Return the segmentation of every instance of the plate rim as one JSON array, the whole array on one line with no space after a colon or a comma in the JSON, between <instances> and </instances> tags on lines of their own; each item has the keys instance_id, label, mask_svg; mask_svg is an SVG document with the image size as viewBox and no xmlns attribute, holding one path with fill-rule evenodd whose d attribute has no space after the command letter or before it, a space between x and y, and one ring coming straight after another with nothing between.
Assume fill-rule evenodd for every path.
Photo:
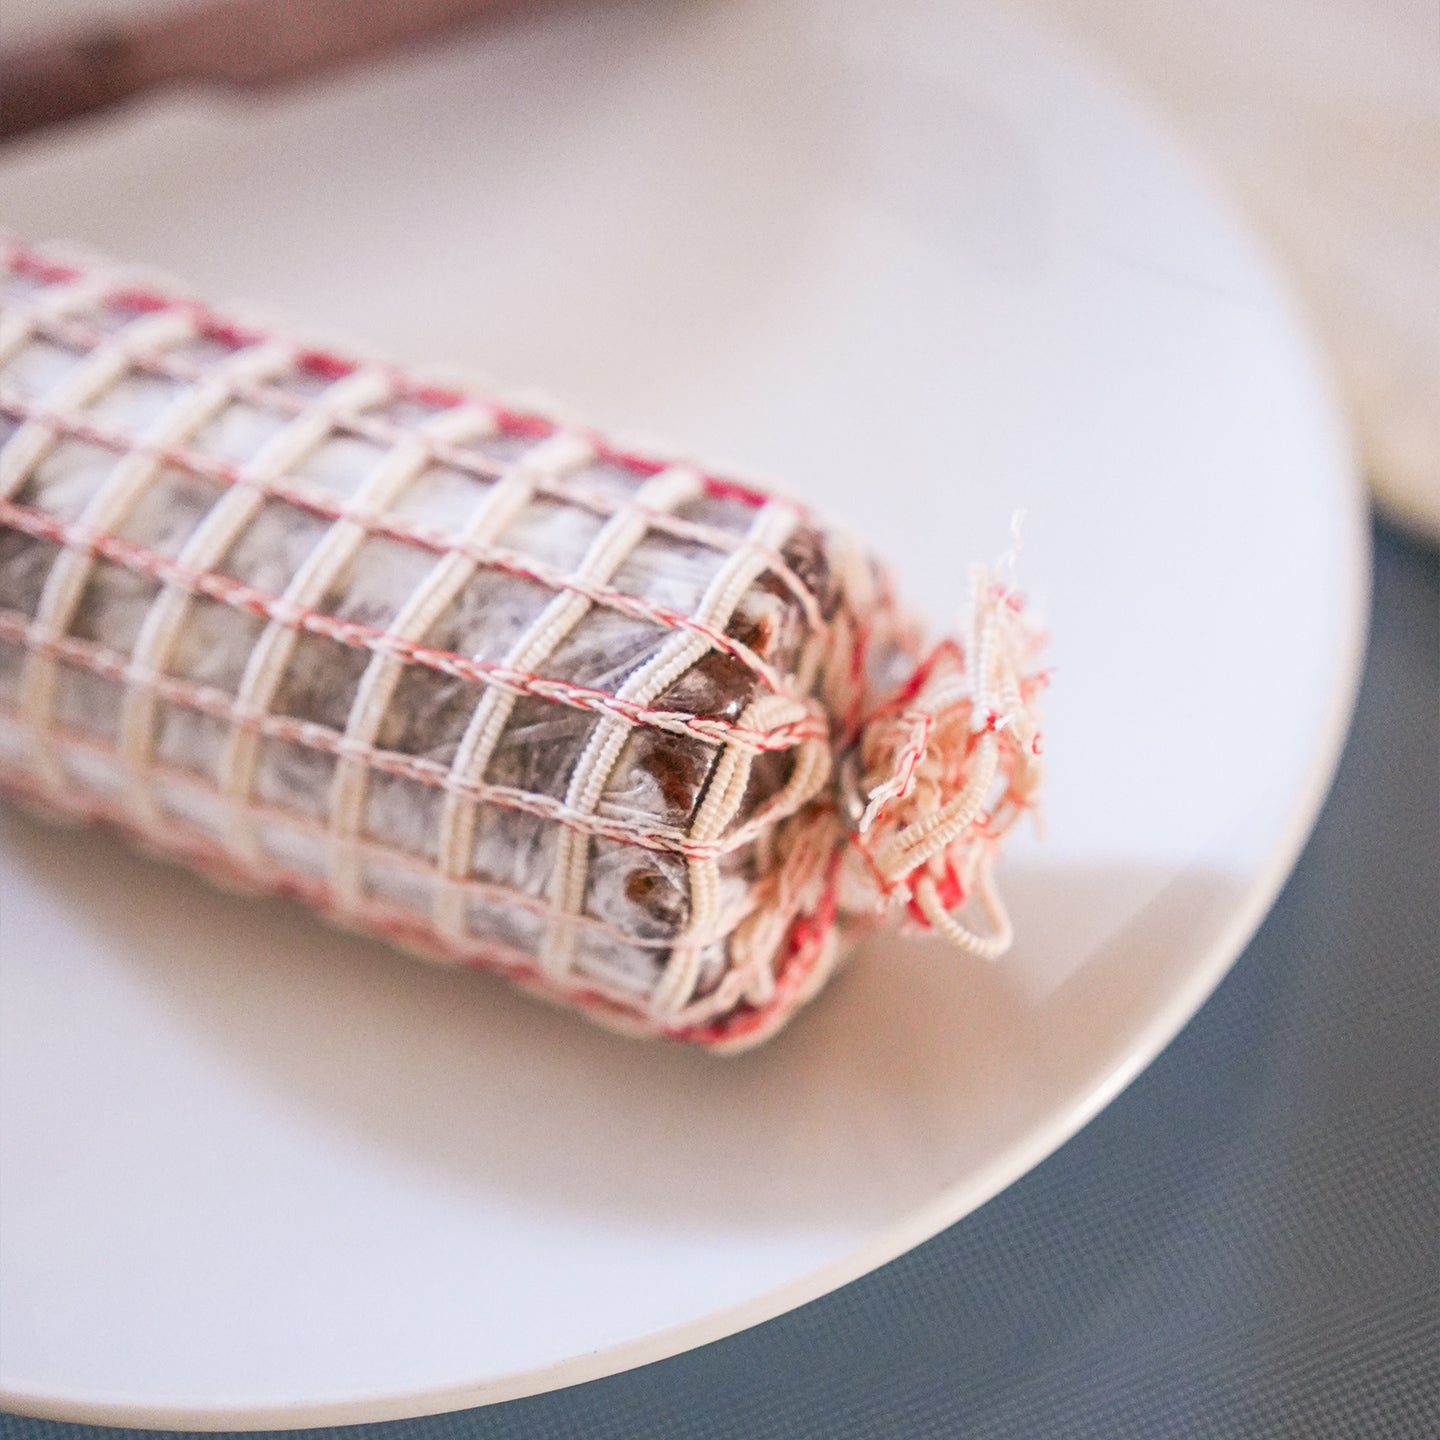
<instances>
[{"instance_id":1,"label":"plate rim","mask_svg":"<svg viewBox=\"0 0 1440 1440\"><path fill-rule=\"evenodd\" d=\"M1155 1060L1204 1004L1252 940L1302 853L1333 783L1358 699L1368 632L1372 554L1366 494L1346 429L1336 423L1338 473L1343 476L1344 579L1334 667L1323 719L1304 776L1270 853L1255 871L1215 937L1189 967L1185 983L1174 990L1102 1076L1048 1122L1035 1125L980 1169L846 1254L796 1279L698 1319L551 1364L466 1384L348 1399L216 1408L62 1398L0 1389L0 1405L18 1414L73 1423L197 1431L289 1429L384 1422L481 1407L575 1386L673 1357L775 1318L858 1280L965 1218L1035 1168L1094 1119ZM1338 421L1337 406L1317 367L1321 406ZM1290 322L1298 332L1305 330L1291 310ZM1286 287L1271 275L1283 299Z\"/></svg>"},{"instance_id":2,"label":"plate rim","mask_svg":"<svg viewBox=\"0 0 1440 1440\"><path fill-rule=\"evenodd\" d=\"M1198 950L1177 985L1096 1080L1042 1120L1031 1125L985 1164L846 1253L788 1282L706 1315L545 1365L473 1382L342 1399L205 1407L55 1396L0 1386L0 1411L39 1419L91 1425L203 1432L281 1430L379 1423L482 1407L576 1386L668 1359L762 1324L856 1281L964 1219L1045 1161L1095 1118L1147 1069L1201 1008L1253 940L1311 836L1335 778L1359 697L1371 610L1371 508L1353 433L1343 410L1321 344L1273 253L1207 162L1091 48L1012 14L1012 27L1102 85L1110 102L1168 153L1175 169L1240 240L1277 305L1279 323L1297 339L1315 395L1317 417L1332 430L1337 490L1333 503L1340 535L1339 613L1334 633L1329 688L1305 770L1268 854L1256 864L1214 936Z\"/></svg>"}]
</instances>

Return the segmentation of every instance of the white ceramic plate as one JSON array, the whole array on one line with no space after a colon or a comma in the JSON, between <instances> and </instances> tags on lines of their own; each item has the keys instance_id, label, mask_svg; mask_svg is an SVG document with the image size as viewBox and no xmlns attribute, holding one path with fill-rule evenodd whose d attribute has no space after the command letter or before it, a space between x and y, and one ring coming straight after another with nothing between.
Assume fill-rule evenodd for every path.
<instances>
[{"instance_id":1,"label":"white ceramic plate","mask_svg":"<svg viewBox=\"0 0 1440 1440\"><path fill-rule=\"evenodd\" d=\"M921 944L876 941L774 1047L735 1061L608 1037L473 975L434 971L328 930L293 908L225 896L100 837L3 818L0 887L0 1403L49 1416L186 1426L280 1425L372 1419L498 1400L647 1362L770 1316L858 1275L964 1215L1056 1148L1145 1065L1201 1003L1258 922L1296 855L1332 770L1356 675L1366 570L1358 498L1332 406L1283 297L1249 242L1144 118L1014 20L981 6L761 3L586 7L261 108L182 99L6 154L0 162L0 215L29 237L69 236L174 270L216 296L251 299L402 358L478 363L509 381L539 382L603 424L651 429L790 483L871 536L937 616L959 606L966 561L1002 550L1014 508L1030 512L1022 572L1055 632L1048 842L1021 845L1007 872L1020 939L1011 958L989 969Z\"/></svg>"}]
</instances>

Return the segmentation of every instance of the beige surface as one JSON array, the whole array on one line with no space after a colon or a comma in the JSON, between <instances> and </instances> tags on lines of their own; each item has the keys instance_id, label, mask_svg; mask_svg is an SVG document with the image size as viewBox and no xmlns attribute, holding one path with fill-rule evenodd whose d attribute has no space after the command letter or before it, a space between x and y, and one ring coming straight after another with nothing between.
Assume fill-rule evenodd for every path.
<instances>
[{"instance_id":1,"label":"beige surface","mask_svg":"<svg viewBox=\"0 0 1440 1440\"><path fill-rule=\"evenodd\" d=\"M1189 5L1159 5L1150 0L1027 0L1034 10L1098 54L1155 104L1237 189L1288 263L1329 349L1356 422L1371 483L1388 510L1434 537L1440 537L1440 8L1426 0L1209 0Z\"/></svg>"},{"instance_id":2,"label":"beige surface","mask_svg":"<svg viewBox=\"0 0 1440 1440\"><path fill-rule=\"evenodd\" d=\"M1021 0L1042 18L1066 31L1159 108L1243 198L1284 259L1327 346L1356 425L1371 482L1386 508L1413 527L1440 539L1440 10L1429 0L1203 0L1187 5L1161 5L1152 0ZM94 17L166 8L167 0L7 0L0 12L0 39L10 42Z\"/></svg>"}]
</instances>

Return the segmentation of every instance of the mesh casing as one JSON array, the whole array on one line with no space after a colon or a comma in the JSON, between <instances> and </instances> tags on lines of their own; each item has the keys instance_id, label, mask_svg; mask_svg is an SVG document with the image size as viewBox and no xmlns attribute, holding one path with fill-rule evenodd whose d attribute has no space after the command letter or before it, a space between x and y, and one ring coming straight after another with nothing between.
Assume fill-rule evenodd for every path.
<instances>
[{"instance_id":1,"label":"mesh casing","mask_svg":"<svg viewBox=\"0 0 1440 1440\"><path fill-rule=\"evenodd\" d=\"M114 822L156 849L235 882L298 895L348 925L395 939L435 958L492 966L614 1023L732 1048L769 1034L830 966L848 826L836 798L836 754L856 747L874 676L914 673L919 643L879 571L793 503L680 463L626 451L572 426L248 328L132 275L9 246L0 294L0 785L46 807ZM884 909L888 880L865 905Z\"/></svg>"}]
</instances>

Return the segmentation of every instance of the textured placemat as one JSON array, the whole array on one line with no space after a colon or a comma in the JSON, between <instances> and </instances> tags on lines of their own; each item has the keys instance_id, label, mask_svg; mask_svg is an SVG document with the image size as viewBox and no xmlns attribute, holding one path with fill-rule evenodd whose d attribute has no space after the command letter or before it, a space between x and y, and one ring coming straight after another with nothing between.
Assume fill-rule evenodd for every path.
<instances>
[{"instance_id":1,"label":"textured placemat","mask_svg":"<svg viewBox=\"0 0 1440 1440\"><path fill-rule=\"evenodd\" d=\"M1440 1313L1435 1216L1440 1206L1440 1075L1437 1071L1440 952L1440 559L1384 528L1378 529L1372 639L1359 710L1333 792L1305 854L1264 927L1210 1002L1152 1067L1113 1105L1051 1159L973 1216L869 1277L787 1316L689 1354L592 1384L483 1410L331 1432L378 1440L456 1440L469 1436L657 1440L860 1440L1028 1437L1426 1437L1440 1436ZM7 1417L6 1440L83 1440L135 1434Z\"/></svg>"}]
</instances>

